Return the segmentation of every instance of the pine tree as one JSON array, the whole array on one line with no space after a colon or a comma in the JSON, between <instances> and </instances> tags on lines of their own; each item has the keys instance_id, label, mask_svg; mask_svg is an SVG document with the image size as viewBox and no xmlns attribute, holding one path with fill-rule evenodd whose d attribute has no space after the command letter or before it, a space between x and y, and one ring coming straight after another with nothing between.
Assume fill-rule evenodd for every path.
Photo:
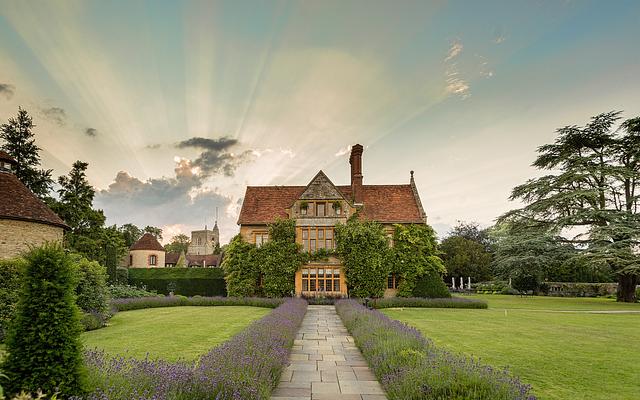
<instances>
[{"instance_id":1,"label":"pine tree","mask_svg":"<svg viewBox=\"0 0 640 400\"><path fill-rule=\"evenodd\" d=\"M51 178L52 170L40 169L40 157L39 153L41 149L36 145L33 131L34 125L31 117L26 110L19 108L17 117L8 119L8 122L0 126L0 137L3 141L0 148L14 158L17 162L15 174L20 181L39 197L43 199L47 198L52 187L53 182Z\"/></svg>"}]
</instances>

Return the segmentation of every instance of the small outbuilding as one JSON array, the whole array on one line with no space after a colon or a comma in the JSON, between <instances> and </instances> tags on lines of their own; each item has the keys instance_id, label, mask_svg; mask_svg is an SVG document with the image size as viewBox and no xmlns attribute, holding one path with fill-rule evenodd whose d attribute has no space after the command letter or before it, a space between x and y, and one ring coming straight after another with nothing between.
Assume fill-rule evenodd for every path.
<instances>
[{"instance_id":1,"label":"small outbuilding","mask_svg":"<svg viewBox=\"0 0 640 400\"><path fill-rule=\"evenodd\" d=\"M19 180L15 174L17 163L7 152L0 151L0 259L14 258L32 247L37 247L47 242L62 243L64 231L69 228L61 218L57 215Z\"/></svg>"},{"instance_id":2,"label":"small outbuilding","mask_svg":"<svg viewBox=\"0 0 640 400\"><path fill-rule=\"evenodd\" d=\"M139 240L130 247L129 256L129 268L164 268L166 253L165 249L151 233L145 233Z\"/></svg>"}]
</instances>

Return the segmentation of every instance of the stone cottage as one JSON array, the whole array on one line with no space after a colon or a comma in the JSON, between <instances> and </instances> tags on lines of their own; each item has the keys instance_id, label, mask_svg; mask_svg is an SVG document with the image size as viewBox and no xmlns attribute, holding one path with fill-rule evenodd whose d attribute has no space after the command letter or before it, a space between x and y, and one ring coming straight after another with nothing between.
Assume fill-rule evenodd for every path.
<instances>
[{"instance_id":1,"label":"stone cottage","mask_svg":"<svg viewBox=\"0 0 640 400\"><path fill-rule=\"evenodd\" d=\"M32 247L37 247L47 242L62 243L64 232L68 227L61 218L57 215L19 180L14 173L18 162L6 153L0 150L0 259L13 258Z\"/></svg>"},{"instance_id":2,"label":"stone cottage","mask_svg":"<svg viewBox=\"0 0 640 400\"><path fill-rule=\"evenodd\" d=\"M351 172L351 184L337 186L320 170L307 186L251 186L247 187L238 222L240 226L240 233L245 240L258 246L268 240L268 225L278 218L293 218L296 222L296 240L302 247L304 251L314 252L320 249L332 249L336 247L334 231L336 223L345 223L349 217L358 210L361 218L380 222L389 236L393 236L394 224L426 224L427 218L421 203L412 172L408 184L383 185L363 185L362 162L363 147L357 144L352 147L350 158ZM310 262L298 270L295 277L296 295L312 296L317 294L332 295L346 295L348 290L340 260L331 256L327 262ZM394 296L397 286L396 276L390 275L387 280L387 289L386 296Z\"/></svg>"}]
</instances>

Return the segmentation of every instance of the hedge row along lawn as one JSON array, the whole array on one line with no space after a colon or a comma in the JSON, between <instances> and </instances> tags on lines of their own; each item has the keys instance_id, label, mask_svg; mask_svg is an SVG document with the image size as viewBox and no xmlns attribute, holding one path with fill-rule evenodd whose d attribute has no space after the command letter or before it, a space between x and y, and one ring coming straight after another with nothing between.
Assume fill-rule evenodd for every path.
<instances>
[{"instance_id":1,"label":"hedge row along lawn","mask_svg":"<svg viewBox=\"0 0 640 400\"><path fill-rule=\"evenodd\" d=\"M177 294L188 296L200 295L205 296L226 296L226 290L224 272L219 268L130 268L128 271L128 280L130 284L152 290L162 294L169 294L170 290Z\"/></svg>"},{"instance_id":2,"label":"hedge row along lawn","mask_svg":"<svg viewBox=\"0 0 640 400\"><path fill-rule=\"evenodd\" d=\"M640 304L618 303L611 299L589 298L528 297L493 295L478 295L472 297L489 301L489 310L406 309L385 309L383 313L417 328L427 337L452 351L482 358L482 362L497 367L509 366L514 375L533 386L533 392L541 399L640 399L640 386L638 382L640 375L640 332ZM600 313L588 313L589 309Z\"/></svg>"},{"instance_id":3,"label":"hedge row along lawn","mask_svg":"<svg viewBox=\"0 0 640 400\"><path fill-rule=\"evenodd\" d=\"M99 348L112 355L126 355L137 358L144 359L148 352L150 358L160 358L170 361L181 359L193 361L213 347L227 340L253 322L273 310L266 308L235 306L213 307L203 307L189 306L185 307L155 308L122 312L117 313L110 321L108 327L84 333L82 337L86 349Z\"/></svg>"}]
</instances>

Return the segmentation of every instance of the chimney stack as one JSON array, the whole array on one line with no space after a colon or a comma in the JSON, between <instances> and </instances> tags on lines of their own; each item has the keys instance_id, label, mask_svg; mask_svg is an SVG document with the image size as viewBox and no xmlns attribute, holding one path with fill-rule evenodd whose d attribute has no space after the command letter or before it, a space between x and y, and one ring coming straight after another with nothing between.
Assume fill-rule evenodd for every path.
<instances>
[{"instance_id":1,"label":"chimney stack","mask_svg":"<svg viewBox=\"0 0 640 400\"><path fill-rule=\"evenodd\" d=\"M363 185L362 164L362 160L363 146L359 144L356 144L352 146L350 158L351 172L351 185L353 200L355 204L363 204Z\"/></svg>"}]
</instances>

